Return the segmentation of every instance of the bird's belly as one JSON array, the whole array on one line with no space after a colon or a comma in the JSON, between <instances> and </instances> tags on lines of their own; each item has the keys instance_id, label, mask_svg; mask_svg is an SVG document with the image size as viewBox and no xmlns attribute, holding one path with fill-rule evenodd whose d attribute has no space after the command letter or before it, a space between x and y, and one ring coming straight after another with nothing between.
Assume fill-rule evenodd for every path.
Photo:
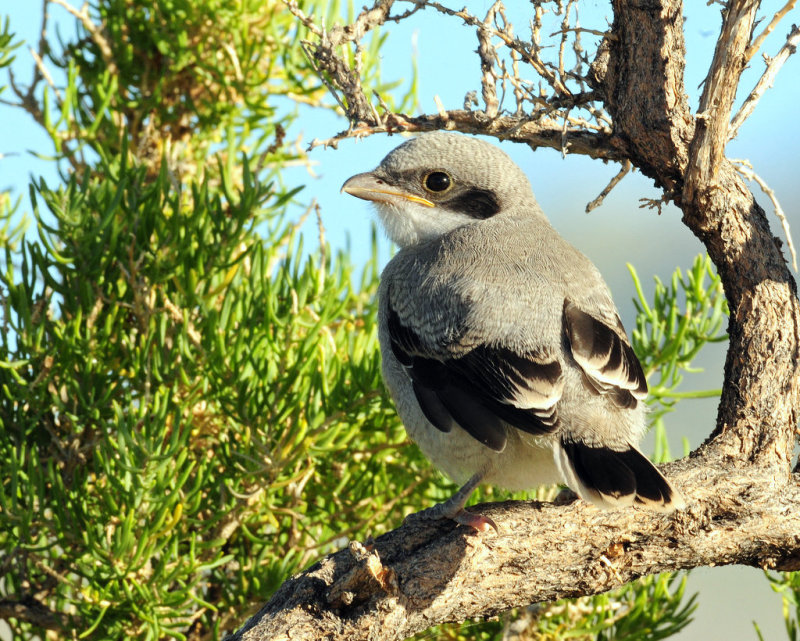
<instances>
[{"instance_id":1,"label":"bird's belly","mask_svg":"<svg viewBox=\"0 0 800 641\"><path fill-rule=\"evenodd\" d=\"M462 484L475 474L483 470L485 475L481 482L510 490L529 490L541 485L563 482L554 459L551 439L532 437L518 432L511 427L508 443L502 452L497 452L482 444L459 427L454 427L449 433L442 432L431 426L420 425L411 420L405 420L406 428L411 439L415 441L426 456L434 465L457 483Z\"/></svg>"}]
</instances>

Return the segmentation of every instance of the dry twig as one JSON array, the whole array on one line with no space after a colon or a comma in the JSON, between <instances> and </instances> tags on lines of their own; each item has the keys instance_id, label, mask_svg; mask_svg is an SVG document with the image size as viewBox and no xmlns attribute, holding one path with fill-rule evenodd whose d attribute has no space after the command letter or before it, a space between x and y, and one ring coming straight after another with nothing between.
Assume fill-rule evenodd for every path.
<instances>
[{"instance_id":1,"label":"dry twig","mask_svg":"<svg viewBox=\"0 0 800 641\"><path fill-rule=\"evenodd\" d=\"M631 161L627 159L622 162L619 172L612 178L608 184L595 199L588 203L585 210L587 214L602 204L604 200L613 189L630 171L632 167Z\"/></svg>"},{"instance_id":2,"label":"dry twig","mask_svg":"<svg viewBox=\"0 0 800 641\"><path fill-rule=\"evenodd\" d=\"M499 113L499 102L497 96L496 86L498 78L494 68L498 57L495 48L491 42L491 25L494 20L498 7L502 3L498 0L490 8L483 22L476 30L479 45L478 50L481 66L481 84L486 116L493 118Z\"/></svg>"},{"instance_id":3,"label":"dry twig","mask_svg":"<svg viewBox=\"0 0 800 641\"><path fill-rule=\"evenodd\" d=\"M757 183L762 191L771 201L774 209L775 214L781 223L792 260L792 266L795 272L798 270L797 257L788 221L784 212L775 193L761 177L754 171L750 162L744 159L730 159L734 166L737 172L747 179Z\"/></svg>"},{"instance_id":4,"label":"dry twig","mask_svg":"<svg viewBox=\"0 0 800 641\"><path fill-rule=\"evenodd\" d=\"M727 137L730 112L740 77L745 65L745 52L749 42L759 4L756 0L732 0L724 14L722 29L701 97L694 138L689 151L689 164L685 176L683 197L687 203L695 200L697 187L712 184L716 178L723 158Z\"/></svg>"},{"instance_id":5,"label":"dry twig","mask_svg":"<svg viewBox=\"0 0 800 641\"><path fill-rule=\"evenodd\" d=\"M788 35L786 41L774 58L768 59L766 68L759 80L732 120L729 127L728 140L732 139L737 135L739 127L753 112L757 103L768 88L772 86L778 72L790 55L796 52L797 45L800 41L800 29L795 24Z\"/></svg>"},{"instance_id":6,"label":"dry twig","mask_svg":"<svg viewBox=\"0 0 800 641\"><path fill-rule=\"evenodd\" d=\"M780 10L775 13L770 22L758 36L754 38L752 43L747 49L745 53L745 60L750 61L768 36L774 29L780 21L796 4L796 0L789 0Z\"/></svg>"},{"instance_id":7,"label":"dry twig","mask_svg":"<svg viewBox=\"0 0 800 641\"><path fill-rule=\"evenodd\" d=\"M112 51L108 41L102 32L102 28L95 24L91 19L89 15L89 4L85 2L80 11L76 9L64 0L49 0L49 1L62 7L75 17L80 20L84 27L89 33L93 41L97 45L107 69L113 76L117 73L118 69L114 60Z\"/></svg>"}]
</instances>

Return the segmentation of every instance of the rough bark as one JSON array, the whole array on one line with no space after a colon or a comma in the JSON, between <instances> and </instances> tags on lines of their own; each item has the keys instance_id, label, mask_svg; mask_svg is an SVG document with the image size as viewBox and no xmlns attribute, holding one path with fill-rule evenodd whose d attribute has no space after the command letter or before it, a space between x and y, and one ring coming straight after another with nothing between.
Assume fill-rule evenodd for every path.
<instances>
[{"instance_id":1,"label":"rough bark","mask_svg":"<svg viewBox=\"0 0 800 641\"><path fill-rule=\"evenodd\" d=\"M668 466L667 470L687 499L690 508L673 516L657 516L641 510L604 511L579 501L565 506L517 502L487 504L475 509L497 521L500 533L469 534L466 529L448 524L406 524L364 548L356 544L331 556L284 584L265 607L233 638L244 640L314 639L339 640L400 640L438 623L490 616L519 605L602 592L647 574L706 565L743 564L788 571L800 568L800 511L785 506L796 506L800 496L800 481L745 473L745 469L732 473L727 459L720 453L698 459L688 459Z\"/></svg>"},{"instance_id":2,"label":"rough bark","mask_svg":"<svg viewBox=\"0 0 800 641\"><path fill-rule=\"evenodd\" d=\"M625 158L664 188L666 194L682 211L685 224L705 245L722 278L731 311L729 326L730 341L717 425L709 440L688 458L664 467L687 500L688 509L666 516L639 510L600 511L582 502L560 505L511 502L476 507L499 523L500 532L476 535L449 524L406 524L365 547L355 543L285 583L269 603L236 634L234 639L401 639L438 623L494 614L514 606L604 591L646 574L706 565L737 564L784 570L800 570L800 478L790 470L800 407L800 313L795 284L762 210L724 155L733 98L750 39L756 3L751 0L731 2L724 15L723 29L705 89L701 116L692 115L683 86L684 56L682 5L678 0L614 1L615 21L592 68L593 82L615 124L611 136L594 138L605 157ZM465 113L462 131L482 125L481 134L501 127ZM506 130L532 144L517 129Z\"/></svg>"}]
</instances>

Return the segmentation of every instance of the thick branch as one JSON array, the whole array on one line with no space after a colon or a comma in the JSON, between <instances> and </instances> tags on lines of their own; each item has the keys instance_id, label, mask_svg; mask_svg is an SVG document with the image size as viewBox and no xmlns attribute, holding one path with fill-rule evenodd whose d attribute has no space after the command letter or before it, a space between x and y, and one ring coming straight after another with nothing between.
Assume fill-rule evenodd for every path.
<instances>
[{"instance_id":1,"label":"thick branch","mask_svg":"<svg viewBox=\"0 0 800 641\"><path fill-rule=\"evenodd\" d=\"M440 622L490 616L516 606L605 591L647 574L704 565L741 564L788 571L800 568L800 512L785 507L800 502L800 479L793 477L788 486L771 476L753 476L744 470L709 475L709 470L723 470L728 463L722 454L709 452L707 458L682 461L671 466L672 477L689 502L689 509L669 517L635 509L603 511L580 501L564 506L517 502L481 505L478 510L497 521L500 532L477 535L450 524L406 524L364 548L357 545L330 556L282 586L273 598L231 641L265 641L269 639L400 640Z\"/></svg>"}]
</instances>

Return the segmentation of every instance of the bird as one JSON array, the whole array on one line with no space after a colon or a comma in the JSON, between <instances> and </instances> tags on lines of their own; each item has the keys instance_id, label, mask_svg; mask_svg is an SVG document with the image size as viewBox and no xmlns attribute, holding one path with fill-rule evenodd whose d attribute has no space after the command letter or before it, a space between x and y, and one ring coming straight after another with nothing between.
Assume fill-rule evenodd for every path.
<instances>
[{"instance_id":1,"label":"bird","mask_svg":"<svg viewBox=\"0 0 800 641\"><path fill-rule=\"evenodd\" d=\"M344 193L372 202L385 233L400 248L383 269L378 290L378 325L383 378L409 436L435 466L461 486L447 501L422 511L425 518L448 518L478 530L498 529L492 519L463 509L477 486L487 484L515 491L563 482L581 498L604 509L635 505L667 513L685 505L682 496L637 447L646 427L647 384L643 368L633 350L607 286L594 263L559 235L538 204L527 176L502 149L473 136L436 130L410 139L393 149L374 170L352 176L341 186Z\"/></svg>"}]
</instances>

